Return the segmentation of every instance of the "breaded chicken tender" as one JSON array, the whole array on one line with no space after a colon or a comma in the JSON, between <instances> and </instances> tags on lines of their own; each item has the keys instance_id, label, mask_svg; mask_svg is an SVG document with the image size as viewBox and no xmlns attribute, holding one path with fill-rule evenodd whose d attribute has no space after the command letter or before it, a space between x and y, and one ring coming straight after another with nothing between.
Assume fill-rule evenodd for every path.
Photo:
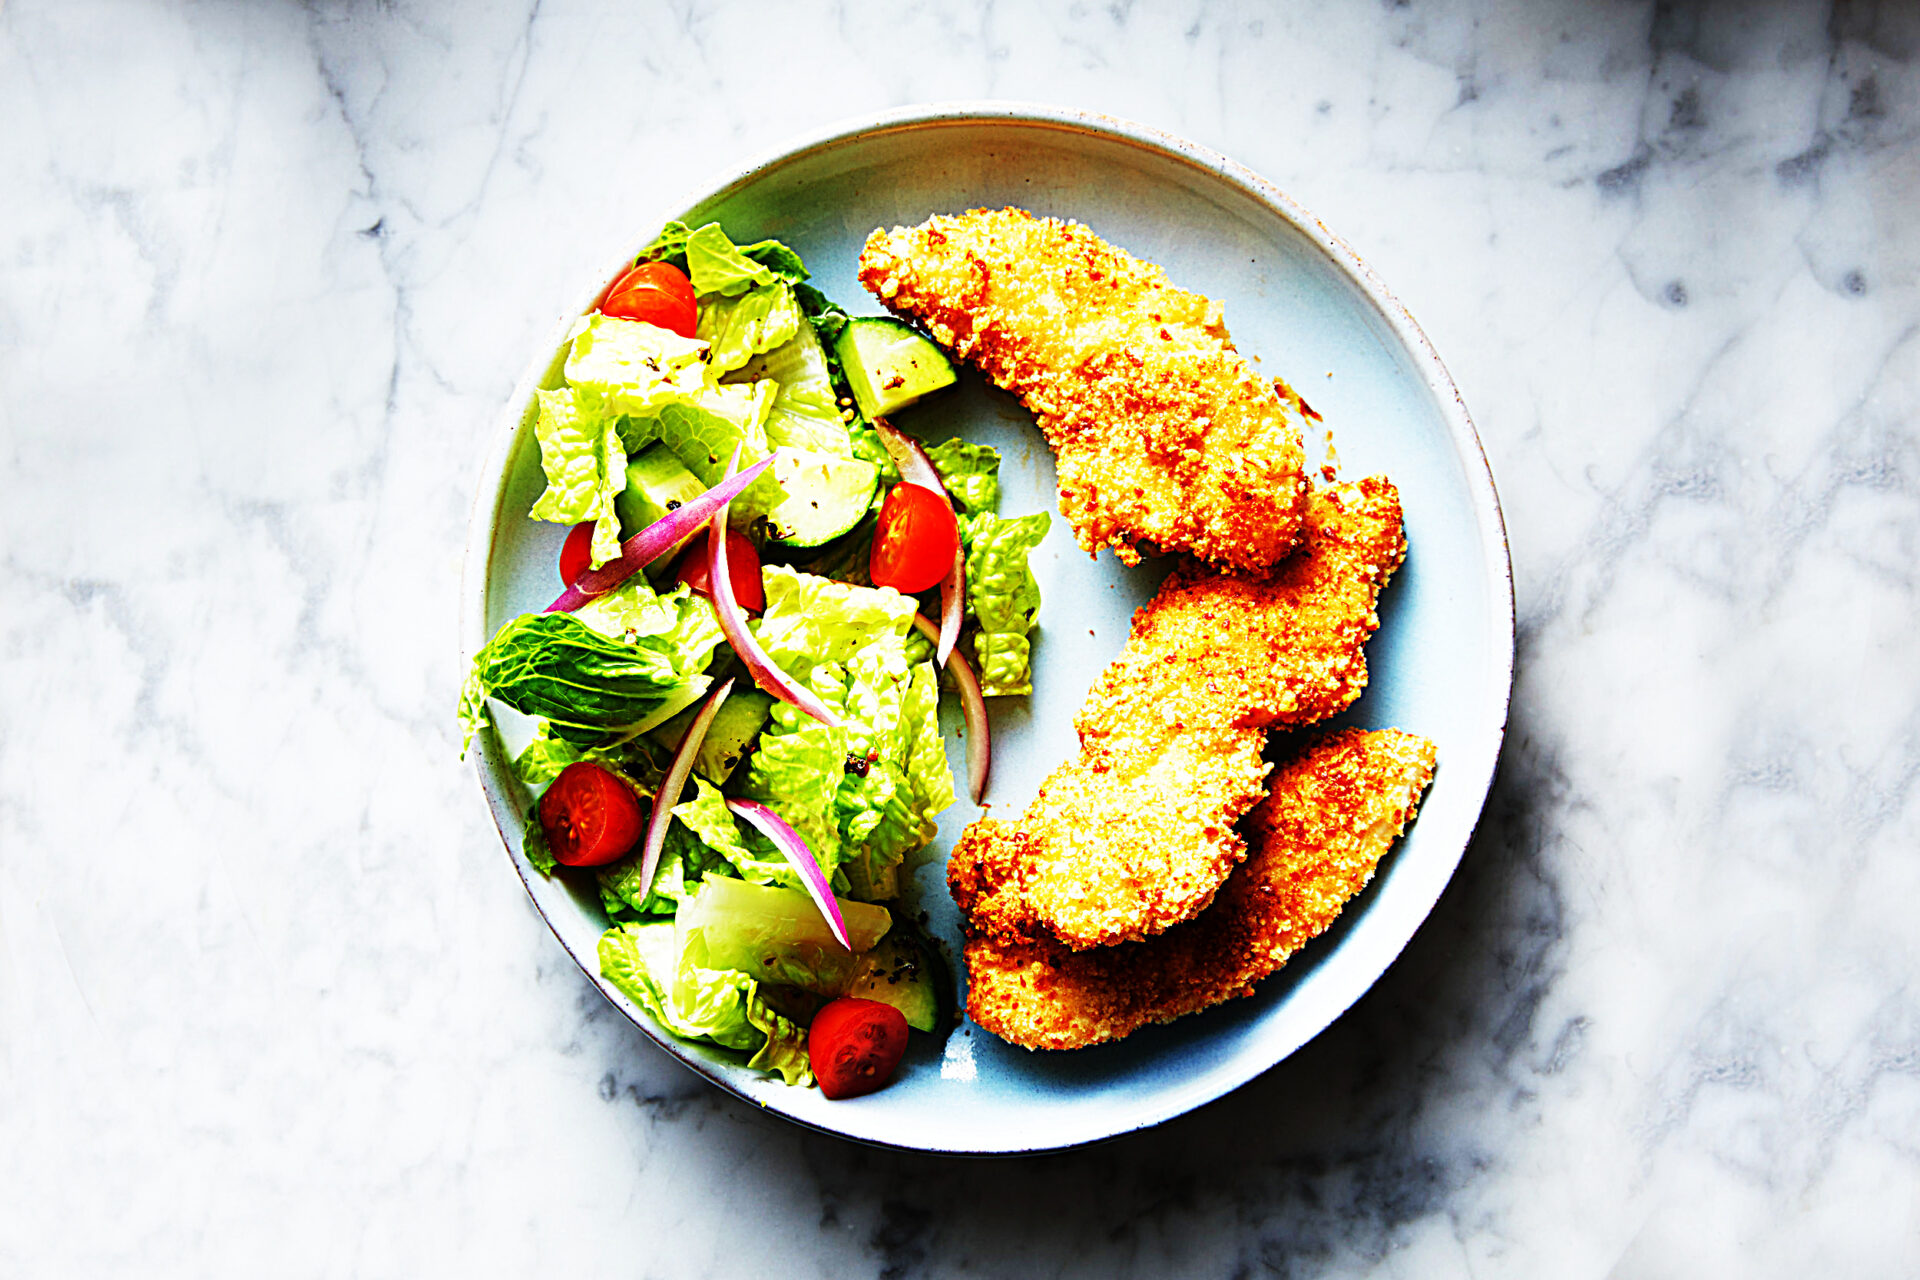
<instances>
[{"instance_id":1,"label":"breaded chicken tender","mask_svg":"<svg viewBox=\"0 0 1920 1280\"><path fill-rule=\"evenodd\" d=\"M1128 646L1094 686L1076 724L1083 743L1130 740L1140 724L1164 721L1240 727L1302 727L1330 718L1354 703L1368 682L1364 644L1378 627L1377 597L1406 555L1402 511L1396 487L1383 476L1314 491L1309 500L1304 537L1298 551L1267 574L1221 575L1190 564L1177 570L1135 618Z\"/></svg>"},{"instance_id":2,"label":"breaded chicken tender","mask_svg":"<svg viewBox=\"0 0 1920 1280\"><path fill-rule=\"evenodd\" d=\"M1364 643L1378 625L1377 595L1405 554L1400 507L1394 486L1378 477L1314 493L1302 548L1270 573L1227 577L1198 567L1179 570L1135 616L1129 645L1096 683L1078 719L1081 755L1055 769L1018 822L983 820L970 827L948 860L948 884L972 934L1011 940L1051 937L1073 948L1108 946L1155 935L1202 912L1246 849L1233 825L1264 795L1262 753L1268 726L1313 724L1347 708L1366 684Z\"/></svg>"},{"instance_id":3,"label":"breaded chicken tender","mask_svg":"<svg viewBox=\"0 0 1920 1280\"><path fill-rule=\"evenodd\" d=\"M1151 738L1137 736L1121 751L1096 746L1053 770L1018 823L981 820L970 826L948 860L949 887L972 932L1021 937L1041 928L1074 947L1102 946L1159 932L1203 909L1247 847L1234 826L1265 794L1264 730L1161 725Z\"/></svg>"},{"instance_id":4,"label":"breaded chicken tender","mask_svg":"<svg viewBox=\"0 0 1920 1280\"><path fill-rule=\"evenodd\" d=\"M1017 397L1034 416L1056 455L1060 507L1087 552L1109 545L1126 564L1139 562L1138 543L1191 554L1226 569L1264 569L1285 557L1299 535L1306 493L1300 400L1257 374L1231 344L1218 303L1170 285L1164 271L1104 241L1084 226L1011 209L933 217L916 227L873 232L861 253L859 279L887 308L923 323L940 343Z\"/></svg>"},{"instance_id":5,"label":"breaded chicken tender","mask_svg":"<svg viewBox=\"0 0 1920 1280\"><path fill-rule=\"evenodd\" d=\"M1396 730L1369 732L1349 729L1312 740L1274 771L1271 794L1244 823L1252 849L1203 914L1154 938L1117 947L1073 951L1055 942L975 937L965 947L969 984L965 1006L971 1019L1003 1040L1032 1049L1072 1049L1119 1039L1148 1024L1166 1022L1245 994L1327 927L1372 877L1381 859L1409 823L1434 771L1435 747L1428 740Z\"/></svg>"}]
</instances>

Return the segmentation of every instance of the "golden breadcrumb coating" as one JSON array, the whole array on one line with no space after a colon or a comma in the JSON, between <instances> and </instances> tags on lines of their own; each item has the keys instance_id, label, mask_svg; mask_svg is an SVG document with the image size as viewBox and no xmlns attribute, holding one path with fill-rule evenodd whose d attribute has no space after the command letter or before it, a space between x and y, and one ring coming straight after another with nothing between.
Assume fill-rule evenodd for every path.
<instances>
[{"instance_id":1,"label":"golden breadcrumb coating","mask_svg":"<svg viewBox=\"0 0 1920 1280\"><path fill-rule=\"evenodd\" d=\"M1102 946L1155 933L1204 909L1233 865L1245 856L1245 844L1234 824L1265 795L1264 730L1161 725L1154 739L1135 738L1124 752L1096 747L1054 769L1018 823L983 820L970 825L948 860L948 880L956 902L968 917L968 931L1020 937L1038 926L1074 947Z\"/></svg>"},{"instance_id":2,"label":"golden breadcrumb coating","mask_svg":"<svg viewBox=\"0 0 1920 1280\"><path fill-rule=\"evenodd\" d=\"M1268 725L1313 723L1340 712L1356 698L1367 680L1363 645L1377 626L1376 597L1405 554L1398 497L1389 481L1372 478L1314 494L1301 550L1266 575L1224 576L1199 568L1181 569L1136 613L1128 646L1096 684L1078 719L1081 754L1054 769L1018 822L982 821L971 826L949 858L947 879L971 933L1010 939L1050 936L1074 948L1109 946L1159 933L1202 912L1246 849L1233 824L1264 795L1262 752Z\"/></svg>"},{"instance_id":3,"label":"golden breadcrumb coating","mask_svg":"<svg viewBox=\"0 0 1920 1280\"><path fill-rule=\"evenodd\" d=\"M1221 575L1192 564L1180 567L1136 615L1129 644L1093 687L1076 723L1083 743L1128 738L1143 719L1242 727L1305 726L1337 715L1358 699L1368 680L1364 646L1378 624L1378 595L1406 555L1402 511L1396 487L1383 476L1314 491L1309 500L1304 536L1297 552L1266 574Z\"/></svg>"},{"instance_id":4,"label":"golden breadcrumb coating","mask_svg":"<svg viewBox=\"0 0 1920 1280\"><path fill-rule=\"evenodd\" d=\"M1251 813L1245 825L1252 850L1203 914L1154 938L1115 947L1075 951L1050 941L1014 941L982 936L969 940L965 952L969 975L967 1014L998 1037L1027 1048L1072 1049L1121 1038L1150 1023L1165 1022L1251 992L1256 984L1329 926L1348 902L1368 883L1381 859L1411 820L1434 769L1435 746L1426 739L1392 729L1372 732L1350 729L1321 736L1275 769L1270 797Z\"/></svg>"},{"instance_id":5,"label":"golden breadcrumb coating","mask_svg":"<svg viewBox=\"0 0 1920 1280\"><path fill-rule=\"evenodd\" d=\"M1286 556L1299 534L1306 492L1299 397L1257 374L1231 344L1218 303L1172 286L1163 270L1107 243L1084 226L1010 209L932 217L916 227L873 232L860 255L860 280L887 308L922 322L943 346L972 363L1031 410L1056 455L1060 507L1087 552L1110 545L1125 563L1138 563L1141 541L1236 569L1264 569Z\"/></svg>"}]
</instances>

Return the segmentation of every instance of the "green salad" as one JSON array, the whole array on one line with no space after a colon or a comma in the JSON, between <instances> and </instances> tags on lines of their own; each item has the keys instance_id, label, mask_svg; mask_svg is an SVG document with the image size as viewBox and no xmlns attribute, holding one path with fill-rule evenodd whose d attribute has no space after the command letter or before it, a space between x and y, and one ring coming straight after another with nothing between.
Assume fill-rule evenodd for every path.
<instances>
[{"instance_id":1,"label":"green salad","mask_svg":"<svg viewBox=\"0 0 1920 1280\"><path fill-rule=\"evenodd\" d=\"M504 708L533 724L512 768L532 797L523 850L540 874L594 877L609 925L598 947L602 975L674 1035L719 1046L745 1065L842 1098L886 1083L912 1030L935 1033L951 1018L950 985L937 951L892 902L956 792L938 722L943 683L962 699L973 798L985 788L988 729L982 697L1030 693L1030 636L1041 601L1028 558L1048 530L1048 514L1000 515L997 451L957 438L925 446L889 417L955 381L955 369L931 340L895 318L851 316L814 288L798 255L777 240L738 245L718 226L671 223L569 333L559 384L537 390L533 424L547 486L528 515L569 526L555 603L507 622L475 657L459 710L467 744Z\"/></svg>"}]
</instances>

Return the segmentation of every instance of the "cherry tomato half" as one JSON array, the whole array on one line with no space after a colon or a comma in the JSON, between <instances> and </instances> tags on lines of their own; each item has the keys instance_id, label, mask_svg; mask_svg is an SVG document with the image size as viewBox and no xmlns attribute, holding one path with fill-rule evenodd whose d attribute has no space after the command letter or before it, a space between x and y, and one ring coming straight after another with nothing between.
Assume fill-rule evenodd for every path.
<instances>
[{"instance_id":1,"label":"cherry tomato half","mask_svg":"<svg viewBox=\"0 0 1920 1280\"><path fill-rule=\"evenodd\" d=\"M760 559L752 542L741 533L729 530L727 537L728 576L736 602L743 611L758 613L766 607ZM676 579L701 595L711 595L706 536L696 537L680 561L676 573Z\"/></svg>"},{"instance_id":2,"label":"cherry tomato half","mask_svg":"<svg viewBox=\"0 0 1920 1280\"><path fill-rule=\"evenodd\" d=\"M563 544L559 558L559 572L563 585L569 586L589 568L591 560L591 546L594 527L594 521L585 521L574 526Z\"/></svg>"},{"instance_id":3,"label":"cherry tomato half","mask_svg":"<svg viewBox=\"0 0 1920 1280\"><path fill-rule=\"evenodd\" d=\"M889 492L880 510L870 561L870 575L876 586L889 586L909 595L921 592L940 582L951 569L960 543L956 516L946 496L912 483L900 483Z\"/></svg>"},{"instance_id":4,"label":"cherry tomato half","mask_svg":"<svg viewBox=\"0 0 1920 1280\"><path fill-rule=\"evenodd\" d=\"M673 265L663 262L647 262L632 268L613 285L600 309L604 315L650 323L688 338L695 337L697 314L695 293L687 276Z\"/></svg>"},{"instance_id":5,"label":"cherry tomato half","mask_svg":"<svg viewBox=\"0 0 1920 1280\"><path fill-rule=\"evenodd\" d=\"M549 849L558 863L570 866L600 866L617 860L638 842L644 827L644 811L632 787L607 769L589 762L578 762L565 767L542 797L537 811Z\"/></svg>"},{"instance_id":6,"label":"cherry tomato half","mask_svg":"<svg viewBox=\"0 0 1920 1280\"><path fill-rule=\"evenodd\" d=\"M909 1027L901 1011L888 1004L844 996L825 1005L810 1024L808 1042L810 1064L824 1095L830 1099L842 1099L872 1092L887 1083L898 1066L907 1045Z\"/></svg>"}]
</instances>

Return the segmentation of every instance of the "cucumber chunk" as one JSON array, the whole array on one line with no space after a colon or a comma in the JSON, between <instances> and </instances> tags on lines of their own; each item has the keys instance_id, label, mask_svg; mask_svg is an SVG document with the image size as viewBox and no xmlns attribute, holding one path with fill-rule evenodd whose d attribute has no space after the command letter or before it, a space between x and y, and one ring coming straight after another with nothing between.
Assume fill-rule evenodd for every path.
<instances>
[{"instance_id":1,"label":"cucumber chunk","mask_svg":"<svg viewBox=\"0 0 1920 1280\"><path fill-rule=\"evenodd\" d=\"M934 391L957 381L954 366L937 345L905 323L894 318L861 318L850 321L839 334L835 347L853 395L863 414L869 418L889 415Z\"/></svg>"},{"instance_id":2,"label":"cucumber chunk","mask_svg":"<svg viewBox=\"0 0 1920 1280\"><path fill-rule=\"evenodd\" d=\"M770 542L793 548L809 548L821 545L851 530L866 515L878 484L878 468L865 460L787 448L777 455L772 474L787 496L767 514L767 536Z\"/></svg>"},{"instance_id":3,"label":"cucumber chunk","mask_svg":"<svg viewBox=\"0 0 1920 1280\"><path fill-rule=\"evenodd\" d=\"M852 983L845 993L849 997L875 1000L899 1009L912 1029L931 1033L939 1028L940 1004L934 973L935 963L911 933L896 929L871 950L862 955Z\"/></svg>"},{"instance_id":4,"label":"cucumber chunk","mask_svg":"<svg viewBox=\"0 0 1920 1280\"><path fill-rule=\"evenodd\" d=\"M656 441L639 451L627 464L625 487L614 501L623 537L629 537L663 518L673 509L703 494L707 488L664 444Z\"/></svg>"},{"instance_id":5,"label":"cucumber chunk","mask_svg":"<svg viewBox=\"0 0 1920 1280\"><path fill-rule=\"evenodd\" d=\"M757 690L736 688L717 712L694 758L693 769L716 785L723 785L750 750L769 717L773 698ZM675 751L698 712L695 705L649 732L649 738L670 753Z\"/></svg>"}]
</instances>

